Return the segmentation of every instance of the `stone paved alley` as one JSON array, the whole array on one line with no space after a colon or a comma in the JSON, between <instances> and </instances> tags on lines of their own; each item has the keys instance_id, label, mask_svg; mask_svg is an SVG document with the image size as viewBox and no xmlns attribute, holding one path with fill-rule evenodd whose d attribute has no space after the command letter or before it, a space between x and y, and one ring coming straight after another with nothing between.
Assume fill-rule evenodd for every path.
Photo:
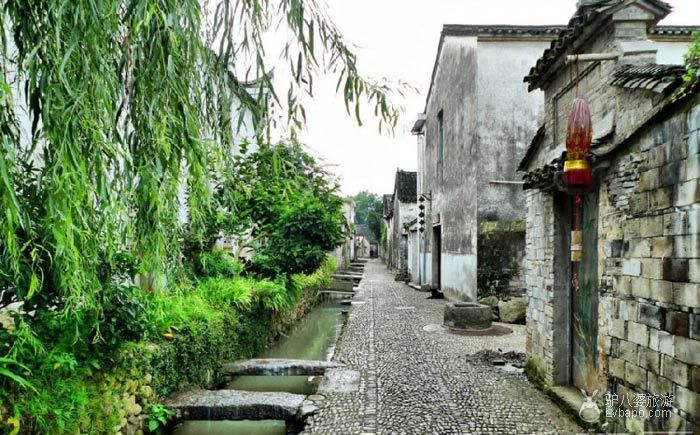
<instances>
[{"instance_id":1,"label":"stone paved alley","mask_svg":"<svg viewBox=\"0 0 700 435\"><path fill-rule=\"evenodd\" d=\"M525 340L522 327L515 325L513 334L496 337L470 337L451 335L441 332L428 332L423 329L426 325L441 325L445 300L426 300L429 294L417 291L400 282L395 282L392 276L378 260L372 260L366 265L364 278L354 300L365 302L354 305L333 358L361 372L360 388L355 392L330 394L323 409L309 420L305 434L475 434L574 433L580 431L579 427L527 381L522 373L504 371L498 367L470 361L468 356L484 349L524 352Z\"/></svg>"}]
</instances>

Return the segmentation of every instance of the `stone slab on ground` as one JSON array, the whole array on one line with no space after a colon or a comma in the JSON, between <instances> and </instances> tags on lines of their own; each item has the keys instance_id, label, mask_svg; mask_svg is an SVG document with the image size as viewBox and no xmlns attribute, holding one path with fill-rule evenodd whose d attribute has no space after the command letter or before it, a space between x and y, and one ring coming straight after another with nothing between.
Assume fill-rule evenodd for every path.
<instances>
[{"instance_id":1,"label":"stone slab on ground","mask_svg":"<svg viewBox=\"0 0 700 435\"><path fill-rule=\"evenodd\" d=\"M346 363L344 370L356 370L359 374L357 391L325 394L324 406L308 419L305 434L441 434L543 434L577 433L583 430L519 372L506 372L502 369L468 357L481 351L525 352L525 326L511 325L514 333L495 337L461 336L446 333L442 327L422 329L428 325L441 325L446 300L426 299L426 293L419 292L404 284L393 281L393 277L377 259L366 264L365 276L355 297L367 302L360 305L354 304L334 354L334 360ZM395 307L416 307L402 310Z\"/></svg>"},{"instance_id":2,"label":"stone slab on ground","mask_svg":"<svg viewBox=\"0 0 700 435\"><path fill-rule=\"evenodd\" d=\"M344 364L336 362L313 360L281 359L250 359L245 360L223 363L223 370L227 373L234 376L251 375L282 376L318 376L322 375L329 369L344 367Z\"/></svg>"},{"instance_id":3,"label":"stone slab on ground","mask_svg":"<svg viewBox=\"0 0 700 435\"><path fill-rule=\"evenodd\" d=\"M254 392L231 390L193 390L191 391L177 393L168 398L163 404L169 408L180 411L181 417L188 420L240 420L244 419L255 420L273 419L278 420L294 420L306 397L302 395L278 392Z\"/></svg>"},{"instance_id":4,"label":"stone slab on ground","mask_svg":"<svg viewBox=\"0 0 700 435\"><path fill-rule=\"evenodd\" d=\"M336 393L344 393L356 391L359 389L360 374L359 371L339 369L328 369L322 379L317 391L319 394Z\"/></svg>"}]
</instances>

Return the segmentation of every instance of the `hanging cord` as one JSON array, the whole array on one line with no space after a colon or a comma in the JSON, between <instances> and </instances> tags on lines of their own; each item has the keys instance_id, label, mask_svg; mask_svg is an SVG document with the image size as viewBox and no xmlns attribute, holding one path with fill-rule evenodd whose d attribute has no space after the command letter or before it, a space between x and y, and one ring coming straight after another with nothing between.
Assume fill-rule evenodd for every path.
<instances>
[{"instance_id":1,"label":"hanging cord","mask_svg":"<svg viewBox=\"0 0 700 435\"><path fill-rule=\"evenodd\" d=\"M579 63L579 58L577 55L575 62L576 73L575 84L575 95L577 99L579 96L579 80L580 76Z\"/></svg>"}]
</instances>

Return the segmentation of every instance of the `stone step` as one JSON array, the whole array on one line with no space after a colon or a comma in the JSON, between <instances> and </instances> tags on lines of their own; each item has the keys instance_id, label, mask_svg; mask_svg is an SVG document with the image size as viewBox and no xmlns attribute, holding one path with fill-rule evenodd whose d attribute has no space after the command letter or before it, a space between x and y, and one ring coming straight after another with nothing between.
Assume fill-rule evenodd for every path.
<instances>
[{"instance_id":1,"label":"stone step","mask_svg":"<svg viewBox=\"0 0 700 435\"><path fill-rule=\"evenodd\" d=\"M325 295L334 297L351 298L355 296L355 291L351 291L331 290L322 290L322 291L318 293L321 295Z\"/></svg>"},{"instance_id":2,"label":"stone step","mask_svg":"<svg viewBox=\"0 0 700 435\"><path fill-rule=\"evenodd\" d=\"M327 369L338 368L344 367L344 364L335 362L315 360L281 359L251 359L225 363L223 365L224 371L233 376L250 375L279 376L319 376L324 374Z\"/></svg>"},{"instance_id":3,"label":"stone step","mask_svg":"<svg viewBox=\"0 0 700 435\"><path fill-rule=\"evenodd\" d=\"M345 273L343 274L334 274L333 273L332 278L340 280L350 280L359 281L363 278L363 274L357 274Z\"/></svg>"},{"instance_id":4,"label":"stone step","mask_svg":"<svg viewBox=\"0 0 700 435\"><path fill-rule=\"evenodd\" d=\"M296 419L298 411L303 404L306 396L295 394L279 392L253 392L233 390L194 390L190 391L175 393L165 400L164 405L169 408L180 411L182 420L284 420L288 421Z\"/></svg>"}]
</instances>

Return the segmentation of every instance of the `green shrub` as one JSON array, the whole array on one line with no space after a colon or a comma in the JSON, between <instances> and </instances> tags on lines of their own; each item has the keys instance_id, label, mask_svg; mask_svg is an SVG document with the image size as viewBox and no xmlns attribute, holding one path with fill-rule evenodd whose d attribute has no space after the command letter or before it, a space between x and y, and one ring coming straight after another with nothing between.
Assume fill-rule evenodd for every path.
<instances>
[{"instance_id":1,"label":"green shrub","mask_svg":"<svg viewBox=\"0 0 700 435\"><path fill-rule=\"evenodd\" d=\"M169 292L145 294L137 287L121 287L112 289L117 295L104 296L121 302L104 315L117 315L132 326L119 333L125 342L116 351L104 356L91 353L89 348L75 345L69 339L72 335L55 332L71 327L61 322L61 316L46 318L45 331L54 328L55 346L47 351L32 347L30 338L21 338L27 343L21 356L24 366L8 364L14 374L20 376L35 388L36 392L0 374L0 433L9 432L19 426L19 433L110 433L125 425L130 412L127 398L133 398L143 425L162 424L163 414L157 406L160 399L175 391L195 387L212 387L221 380L220 365L221 361L249 358L261 352L269 343L303 316L317 302L317 294L329 281L336 262L329 258L311 275L294 275L284 281L259 280L251 278L207 278L197 283L172 288ZM15 333L24 334L25 329L20 322ZM133 298L138 301L138 310L133 309ZM143 328L132 329L140 321ZM0 328L0 334L8 334L4 328ZM140 339L126 340L137 335Z\"/></svg>"},{"instance_id":2,"label":"green shrub","mask_svg":"<svg viewBox=\"0 0 700 435\"><path fill-rule=\"evenodd\" d=\"M236 261L232 255L221 249L217 249L211 252L201 252L195 255L194 262L194 270L197 275L202 277L225 278L234 278L239 276L242 270L241 264Z\"/></svg>"}]
</instances>

